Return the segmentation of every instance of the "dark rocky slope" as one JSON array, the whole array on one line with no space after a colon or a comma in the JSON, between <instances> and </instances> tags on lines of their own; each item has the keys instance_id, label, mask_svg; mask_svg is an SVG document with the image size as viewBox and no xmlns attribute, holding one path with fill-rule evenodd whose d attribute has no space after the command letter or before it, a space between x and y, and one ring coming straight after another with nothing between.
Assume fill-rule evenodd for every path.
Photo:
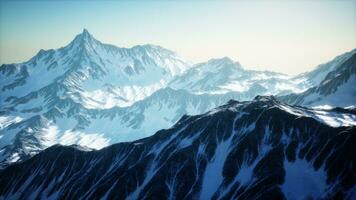
<instances>
[{"instance_id":1,"label":"dark rocky slope","mask_svg":"<svg viewBox=\"0 0 356 200\"><path fill-rule=\"evenodd\" d=\"M153 136L132 142L119 143L97 151L87 151L77 146L53 146L24 162L12 165L0 172L0 199L162 199L292 199L296 198L351 199L356 198L356 145L356 127L343 123L338 126L328 124L329 120L321 119L341 119L333 116L340 115L348 116L351 124L355 123L355 113L342 109L330 111L319 111L298 107L293 107L279 102L272 97L259 97L249 102L231 101L227 104L202 115L182 117L172 128L159 131Z\"/></svg>"}]
</instances>

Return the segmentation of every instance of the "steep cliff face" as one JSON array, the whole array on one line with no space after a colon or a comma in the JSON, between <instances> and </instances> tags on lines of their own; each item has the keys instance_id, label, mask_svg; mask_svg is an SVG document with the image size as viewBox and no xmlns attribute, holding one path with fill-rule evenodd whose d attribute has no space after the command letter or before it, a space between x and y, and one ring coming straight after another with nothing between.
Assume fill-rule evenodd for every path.
<instances>
[{"instance_id":1,"label":"steep cliff face","mask_svg":"<svg viewBox=\"0 0 356 200\"><path fill-rule=\"evenodd\" d=\"M8 167L0 172L0 196L4 198L101 199L212 199L252 199L339 198L350 199L355 198L356 192L355 161L356 143L355 112L347 109L317 110L285 105L272 97L257 96L253 101L245 102L231 101L227 104L200 115L183 117L171 128L159 131L151 137L131 142L119 143L97 151L87 151L76 146L53 146L26 161Z\"/></svg>"}]
</instances>

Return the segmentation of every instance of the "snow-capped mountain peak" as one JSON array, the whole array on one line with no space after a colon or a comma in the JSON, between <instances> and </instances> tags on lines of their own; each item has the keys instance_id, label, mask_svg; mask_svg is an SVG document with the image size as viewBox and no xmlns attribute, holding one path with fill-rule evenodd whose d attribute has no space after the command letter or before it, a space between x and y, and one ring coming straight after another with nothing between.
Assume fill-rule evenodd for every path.
<instances>
[{"instance_id":1,"label":"snow-capped mountain peak","mask_svg":"<svg viewBox=\"0 0 356 200\"><path fill-rule=\"evenodd\" d=\"M231 64L235 63L232 59L226 56L225 57L217 58L213 58L209 60L208 61L209 64L214 64L218 65L218 64L222 65L223 64Z\"/></svg>"},{"instance_id":2,"label":"snow-capped mountain peak","mask_svg":"<svg viewBox=\"0 0 356 200\"><path fill-rule=\"evenodd\" d=\"M5 86L5 89L12 87L12 91L4 95L3 101L10 95L14 96L14 94L24 95L42 88L54 83L59 83L65 87L66 93L77 102L82 104L89 108L100 107L127 106L150 95L159 88L164 87L167 82L174 76L182 73L190 67L190 63L181 58L174 52L155 45L140 45L129 48L120 48L113 45L105 44L97 40L85 29L79 34L66 46L58 49L42 50L28 62L2 68L4 76L0 86ZM102 91L107 91L106 85L112 85L111 90L115 93L109 94ZM24 87L32 85L26 89L26 92L22 92ZM23 78L19 81L20 71ZM39 79L35 77L45 75ZM8 72L13 72L10 77Z\"/></svg>"},{"instance_id":3,"label":"snow-capped mountain peak","mask_svg":"<svg viewBox=\"0 0 356 200\"><path fill-rule=\"evenodd\" d=\"M10 161L17 161L24 156L32 155L53 142L58 143L54 137L71 135L71 141L88 141L87 132L82 131L98 119L92 118L111 109L115 110L115 107L127 107L132 105L136 102L144 99L165 86L174 75L181 74L191 65L174 52L155 45L141 45L130 48L121 48L111 45L102 43L93 37L85 28L82 33L78 34L67 46L56 49L41 50L32 58L28 61L19 64L1 65L0 70L0 108L1 120L7 123L16 123L16 125L3 127L0 130L0 162L10 157ZM108 131L96 130L88 137L100 142L99 148L108 145L108 139L101 139L100 133ZM128 119L121 115L122 121L115 124L124 124L123 127L134 126L127 123ZM47 136L51 138L43 141ZM31 144L26 142L30 138Z\"/></svg>"},{"instance_id":4,"label":"snow-capped mountain peak","mask_svg":"<svg viewBox=\"0 0 356 200\"><path fill-rule=\"evenodd\" d=\"M200 65L205 65L209 66L210 70L214 71L215 70L221 70L224 68L231 68L236 70L237 69L242 69L242 67L239 62L235 61L228 57L223 57L221 58L214 58L209 60L205 63L197 64Z\"/></svg>"},{"instance_id":5,"label":"snow-capped mountain peak","mask_svg":"<svg viewBox=\"0 0 356 200\"><path fill-rule=\"evenodd\" d=\"M81 34L82 35L84 36L82 37L92 37L88 30L85 28L84 28Z\"/></svg>"},{"instance_id":6,"label":"snow-capped mountain peak","mask_svg":"<svg viewBox=\"0 0 356 200\"><path fill-rule=\"evenodd\" d=\"M100 42L94 38L89 32L87 29L83 29L82 33L79 34L75 36L75 37L71 43L72 44L83 45L87 44L87 45L92 43L95 42Z\"/></svg>"},{"instance_id":7,"label":"snow-capped mountain peak","mask_svg":"<svg viewBox=\"0 0 356 200\"><path fill-rule=\"evenodd\" d=\"M255 101L266 102L270 102L275 104L280 103L275 97L271 95L269 96L258 95L252 100Z\"/></svg>"},{"instance_id":8,"label":"snow-capped mountain peak","mask_svg":"<svg viewBox=\"0 0 356 200\"><path fill-rule=\"evenodd\" d=\"M193 67L185 72L181 75L176 77L171 81L170 86L176 89L184 89L197 94L205 93L214 94L221 94L231 92L238 92L242 95L240 100L247 100L251 99L257 95L276 95L280 93L290 93L294 91L303 91L305 88L300 87L292 81L285 75L278 73L267 71L260 71L244 69L239 62L236 62L227 57L222 57L224 58L212 59L206 62L197 64Z\"/></svg>"}]
</instances>

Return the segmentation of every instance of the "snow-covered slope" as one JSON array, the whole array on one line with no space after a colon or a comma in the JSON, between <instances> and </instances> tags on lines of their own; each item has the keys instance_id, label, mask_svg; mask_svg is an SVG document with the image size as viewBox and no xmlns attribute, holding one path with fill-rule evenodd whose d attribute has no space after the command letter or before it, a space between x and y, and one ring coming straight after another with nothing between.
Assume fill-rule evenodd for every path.
<instances>
[{"instance_id":1,"label":"snow-covered slope","mask_svg":"<svg viewBox=\"0 0 356 200\"><path fill-rule=\"evenodd\" d=\"M208 110L228 102L230 99L239 98L239 94L234 93L230 93L222 95L215 95L205 94L197 95L189 93L184 90L174 90L170 88L165 88L159 90L145 99L137 102L130 106L122 108L116 107L108 109L88 109L82 105L69 100L58 101L52 109L47 110L41 114L39 113L27 118L14 115L5 115L0 118L4 125L0 131L1 136L0 143L3 164L19 161L27 158L54 144L61 144L66 145L77 144L88 147L98 149L117 142L126 141L130 141L148 136L161 129L170 127L181 117L185 114L200 114Z\"/></svg>"},{"instance_id":2,"label":"snow-covered slope","mask_svg":"<svg viewBox=\"0 0 356 200\"><path fill-rule=\"evenodd\" d=\"M159 131L153 136L135 141L116 144L98 151L84 151L76 146L64 146L56 145L24 162L12 165L0 172L0 198L9 199L204 199L354 199L356 194L356 180L354 168L355 158L354 154L356 138L355 131L355 112L343 109L335 109L331 111L310 109L283 104L272 97L257 96L252 102L231 101L227 104L201 115L183 117L171 128ZM344 121L340 120L343 115Z\"/></svg>"},{"instance_id":3,"label":"snow-covered slope","mask_svg":"<svg viewBox=\"0 0 356 200\"><path fill-rule=\"evenodd\" d=\"M298 93L308 89L299 84L288 76L283 74L267 71L257 71L244 69L238 62L235 62L226 57L219 59L212 59L207 62L198 64L172 80L169 84L170 87L177 89L185 89L192 93L196 93L221 94L229 92L239 92L242 98L241 100L249 100L253 98L257 95L273 95L291 93L291 92Z\"/></svg>"},{"instance_id":4,"label":"snow-covered slope","mask_svg":"<svg viewBox=\"0 0 356 200\"><path fill-rule=\"evenodd\" d=\"M356 106L356 49L342 56L337 57L338 61L342 58L343 62L339 61L337 65L334 65L334 69L328 72L320 83L319 85L315 86L300 94L293 94L281 97L282 100L288 103L293 104L308 106L318 107L341 107Z\"/></svg>"}]
</instances>

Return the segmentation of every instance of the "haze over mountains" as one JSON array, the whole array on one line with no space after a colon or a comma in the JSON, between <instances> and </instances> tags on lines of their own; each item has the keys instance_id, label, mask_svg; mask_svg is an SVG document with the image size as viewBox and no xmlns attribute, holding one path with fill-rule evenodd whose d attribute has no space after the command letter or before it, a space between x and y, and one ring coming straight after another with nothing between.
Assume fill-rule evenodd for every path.
<instances>
[{"instance_id":1,"label":"haze over mountains","mask_svg":"<svg viewBox=\"0 0 356 200\"><path fill-rule=\"evenodd\" d=\"M195 115L204 113L233 99L240 101L251 100L258 95L277 95L279 99L288 103L312 107L316 106L347 107L356 105L355 75L356 71L356 50L344 54L327 63L318 66L315 70L293 77L275 72L249 70L228 58L212 59L203 63L193 64L171 51L155 45L141 45L130 48L121 48L99 42L88 31L85 30L66 46L55 50L42 50L27 62L16 64L8 64L0 66L0 118L1 122L0 133L1 163L5 166L9 163L24 160L55 144L69 145L76 144L90 148L98 149L119 142L130 141L152 135L159 130L169 128L184 115ZM341 118L331 120L339 123L347 121L347 125L355 125L355 115L337 115Z\"/></svg>"}]
</instances>

